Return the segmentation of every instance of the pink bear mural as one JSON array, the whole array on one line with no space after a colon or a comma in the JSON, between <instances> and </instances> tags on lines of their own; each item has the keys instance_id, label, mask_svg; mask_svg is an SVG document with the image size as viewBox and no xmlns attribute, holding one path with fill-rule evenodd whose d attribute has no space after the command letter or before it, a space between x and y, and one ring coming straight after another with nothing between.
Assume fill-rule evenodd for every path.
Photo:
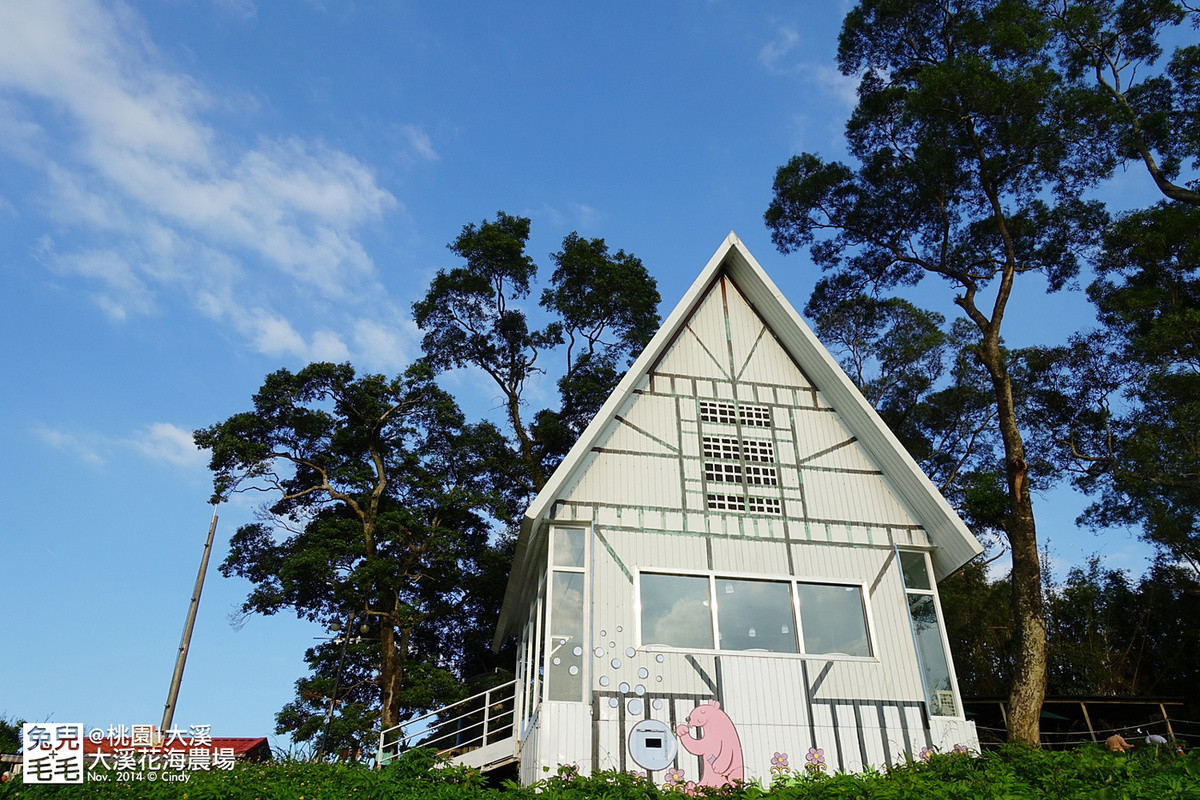
<instances>
[{"instance_id":1,"label":"pink bear mural","mask_svg":"<svg viewBox=\"0 0 1200 800\"><path fill-rule=\"evenodd\" d=\"M718 701L711 700L694 708L687 718L687 724L677 725L676 732L682 745L688 752L703 758L703 769L699 786L720 787L744 780L744 763L742 749L735 725L728 715L722 710ZM689 730L693 727L702 729L702 738L694 738Z\"/></svg>"}]
</instances>

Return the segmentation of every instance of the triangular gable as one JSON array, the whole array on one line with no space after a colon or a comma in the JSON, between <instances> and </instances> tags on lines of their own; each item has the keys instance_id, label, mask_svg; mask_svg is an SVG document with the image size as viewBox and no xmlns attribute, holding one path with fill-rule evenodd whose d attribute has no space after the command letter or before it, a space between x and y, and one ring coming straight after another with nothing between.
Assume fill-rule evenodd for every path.
<instances>
[{"instance_id":1,"label":"triangular gable","mask_svg":"<svg viewBox=\"0 0 1200 800\"><path fill-rule=\"evenodd\" d=\"M947 576L983 549L734 234L730 234L605 403L525 514L495 644L524 612L523 598L534 589L526 578L544 552L544 542L535 542L556 501L572 496L587 500L605 471L637 470L638 489L652 494L658 487L679 484L678 469L666 461L679 453L680 440L648 422L657 403L667 402L646 391L662 381L695 381L696 395L727 390L729 382L754 383L786 402L774 404L773 414L787 414L786 424L794 438L779 446L788 448L812 489L806 516L841 515L867 487L886 481L888 489L875 514L897 521L902 517L922 527L935 547L932 556L937 578Z\"/></svg>"}]
</instances>

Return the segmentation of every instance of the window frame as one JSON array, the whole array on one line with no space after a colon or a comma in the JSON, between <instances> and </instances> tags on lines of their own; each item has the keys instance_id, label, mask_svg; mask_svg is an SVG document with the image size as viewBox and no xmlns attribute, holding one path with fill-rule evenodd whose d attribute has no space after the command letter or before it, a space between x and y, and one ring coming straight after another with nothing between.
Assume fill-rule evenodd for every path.
<instances>
[{"instance_id":1,"label":"window frame","mask_svg":"<svg viewBox=\"0 0 1200 800\"><path fill-rule=\"evenodd\" d=\"M545 630L541 640L540 662L542 670L541 700L547 702L589 702L592 659L588 657L592 649L591 599L592 585L592 551L593 527L591 522L584 521L552 523L547 529L543 584L540 588L539 600L545 604ZM550 700L551 660L555 653L554 642L553 598L555 573L576 574L583 576L583 590L581 615L582 633L580 644L584 651L580 666L581 691L579 698L572 700ZM554 560L556 535L563 530L583 530L584 537L583 566L555 565Z\"/></svg>"},{"instance_id":2,"label":"window frame","mask_svg":"<svg viewBox=\"0 0 1200 800\"><path fill-rule=\"evenodd\" d=\"M937 589L937 580L933 571L930 551L907 548L895 547L896 559L904 594L904 608L913 638L913 645L916 652L920 680L925 697L929 716L948 719L965 719L965 713L955 667L948 639L946 624ZM929 688L926 684L925 668L921 661L920 648L917 643L917 636L913 623L912 613L909 598L914 595L929 596L933 601L941 644L953 693L956 715L934 714L930 707L932 698ZM914 554L922 556L924 562L927 580L930 585L930 589L909 588L905 580L902 559L902 554Z\"/></svg>"},{"instance_id":3,"label":"window frame","mask_svg":"<svg viewBox=\"0 0 1200 800\"><path fill-rule=\"evenodd\" d=\"M749 573L720 570L697 570L635 567L633 571L635 595L635 628L637 647L650 652L692 653L828 661L846 661L864 663L881 663L868 586L866 582L835 578L782 576L775 574ZM719 604L716 582L721 579L774 582L788 584L797 650L793 653L753 650L722 649L720 645ZM642 578L643 574L674 576L704 577L708 579L709 591L709 612L714 648L689 648L645 641L642 627L643 613ZM862 605L869 655L862 656L828 653L804 653L804 621L800 614L799 595L796 587L800 584L857 588Z\"/></svg>"}]
</instances>

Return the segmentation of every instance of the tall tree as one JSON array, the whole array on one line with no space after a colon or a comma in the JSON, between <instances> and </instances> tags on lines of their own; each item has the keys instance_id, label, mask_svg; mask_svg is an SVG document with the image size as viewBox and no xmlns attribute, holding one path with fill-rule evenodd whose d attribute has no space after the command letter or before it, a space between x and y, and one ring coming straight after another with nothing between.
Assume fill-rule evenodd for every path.
<instances>
[{"instance_id":1,"label":"tall tree","mask_svg":"<svg viewBox=\"0 0 1200 800\"><path fill-rule=\"evenodd\" d=\"M1088 288L1105 329L1078 338L1060 353L1061 389L1069 399L1047 417L1060 419L1059 439L1070 448L1080 488L1099 497L1082 518L1094 527L1139 527L1144 538L1200 573L1200 208L1180 203L1165 202L1122 216L1106 233L1104 251L1097 261L1098 280Z\"/></svg>"},{"instance_id":2,"label":"tall tree","mask_svg":"<svg viewBox=\"0 0 1200 800\"><path fill-rule=\"evenodd\" d=\"M574 436L578 436L611 392L628 361L646 346L659 326L657 307L660 300L655 284L639 258L620 249L613 255L602 238L585 239L573 231L563 239L561 250L550 255L556 266L551 278L551 287L543 291L540 301L542 307L559 318L566 341L566 368L559 384L562 406L561 416Z\"/></svg>"},{"instance_id":3,"label":"tall tree","mask_svg":"<svg viewBox=\"0 0 1200 800\"><path fill-rule=\"evenodd\" d=\"M945 281L975 332L970 351L986 374L1002 447L1006 504L1000 525L1012 551L1012 601L1017 629L1009 734L1012 740L1036 744L1046 681L1046 638L1037 534L1030 488L1030 472L1016 390L1000 333L1021 276L1037 274L1052 291L1065 287L1077 273L1079 253L1093 247L1107 217L1100 205L1079 199L1083 190L1112 169L1113 161L1095 144L1096 130L1075 120L1095 96L1074 90L1054 68L1049 51L1049 20L1035 6L1022 0L865 0L848 13L839 41L838 60L842 74L860 76L859 102L847 126L847 144L858 167L826 162L813 153L796 156L778 171L766 219L777 247L786 253L809 245L813 259L838 280L871 295L932 277Z\"/></svg>"},{"instance_id":4,"label":"tall tree","mask_svg":"<svg viewBox=\"0 0 1200 800\"><path fill-rule=\"evenodd\" d=\"M549 287L541 294L540 305L552 318L543 328L531 329L528 313L521 305L529 296L537 277L537 265L526 252L531 220L499 212L494 220L466 225L448 249L465 260L462 266L438 272L424 298L413 305L414 320L425 333L423 345L429 363L440 370L473 366L483 370L502 391L507 421L516 441L516 453L527 474L527 486L536 493L613 389L628 363L638 354L659 326L657 285L638 258L620 249L613 255L603 239L586 239L573 232L564 238L561 250L551 255L556 266ZM526 382L546 370L544 354L564 345L565 372L558 382L560 404L558 409L544 409L530 416L524 409Z\"/></svg>"},{"instance_id":5,"label":"tall tree","mask_svg":"<svg viewBox=\"0 0 1200 800\"><path fill-rule=\"evenodd\" d=\"M474 366L484 371L502 391L507 419L517 441L517 449L534 492L541 489L547 477L536 454L534 441L522 419L523 394L527 380L543 370L536 365L540 352L561 343L563 329L555 322L541 329L530 329L526 312L517 304L528 296L537 271L536 263L524 252L530 233L530 219L511 216L501 210L494 221L466 225L448 248L466 261L463 266L437 272L425 297L413 305L415 323L425 332L423 346L427 362L437 370Z\"/></svg>"},{"instance_id":6,"label":"tall tree","mask_svg":"<svg viewBox=\"0 0 1200 800\"><path fill-rule=\"evenodd\" d=\"M1182 165L1190 158L1192 171L1200 167L1200 46L1192 44L1175 48L1164 70L1153 69L1163 52L1163 40L1190 16L1193 27L1200 27L1200 6L1175 0L1041 0L1054 26L1056 48L1069 77L1081 86L1093 90L1099 102L1090 106L1089 122L1108 134L1108 144L1122 161L1141 161L1161 193L1170 200L1200 206L1200 189L1194 181L1178 183Z\"/></svg>"},{"instance_id":7,"label":"tall tree","mask_svg":"<svg viewBox=\"0 0 1200 800\"><path fill-rule=\"evenodd\" d=\"M269 375L253 400L254 408L194 433L197 446L210 450L216 501L236 491L262 491L273 498L261 521L238 529L221 572L242 577L253 584L242 611L269 615L285 610L330 626L352 615L374 643L372 701L384 729L396 725L405 713L428 705L428 685L449 686L460 656L453 631L462 622L463 594L481 553L487 552L492 518L507 519L513 514L511 488L494 479L503 473L492 465L508 458L504 438L491 424L467 425L451 397L434 385L432 371L420 361L394 380L378 375L357 375L349 364L314 363L296 373L282 369ZM298 730L306 723L300 707L282 711L279 724ZM328 651L312 656L318 679L331 666Z\"/></svg>"}]
</instances>

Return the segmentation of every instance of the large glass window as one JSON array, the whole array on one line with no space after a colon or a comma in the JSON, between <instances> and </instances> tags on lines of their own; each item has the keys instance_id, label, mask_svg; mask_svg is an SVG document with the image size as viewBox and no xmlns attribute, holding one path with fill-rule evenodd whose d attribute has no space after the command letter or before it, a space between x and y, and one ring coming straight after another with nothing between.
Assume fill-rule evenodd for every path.
<instances>
[{"instance_id":1,"label":"large glass window","mask_svg":"<svg viewBox=\"0 0 1200 800\"><path fill-rule=\"evenodd\" d=\"M797 588L803 631L804 649L807 654L836 654L867 657L871 655L862 596L861 587L800 583Z\"/></svg>"},{"instance_id":2,"label":"large glass window","mask_svg":"<svg viewBox=\"0 0 1200 800\"><path fill-rule=\"evenodd\" d=\"M688 649L714 649L713 628L717 628L715 649L731 651L756 651L868 657L872 655L861 587L710 575L672 575L646 572L640 575L641 641L644 645L663 645ZM795 609L801 613L797 624Z\"/></svg>"},{"instance_id":3,"label":"large glass window","mask_svg":"<svg viewBox=\"0 0 1200 800\"><path fill-rule=\"evenodd\" d=\"M946 653L945 641L937 609L937 602L924 553L900 551L899 556L908 602L914 639L930 714L938 716L957 716L958 712L950 663Z\"/></svg>"},{"instance_id":4,"label":"large glass window","mask_svg":"<svg viewBox=\"0 0 1200 800\"><path fill-rule=\"evenodd\" d=\"M797 652L797 647L791 599L791 588L788 583L756 580L716 578L720 650L758 650L791 653Z\"/></svg>"},{"instance_id":5,"label":"large glass window","mask_svg":"<svg viewBox=\"0 0 1200 800\"><path fill-rule=\"evenodd\" d=\"M567 529L555 529L553 537L553 567L583 567L585 562L586 530L576 528L569 528Z\"/></svg>"},{"instance_id":6,"label":"large glass window","mask_svg":"<svg viewBox=\"0 0 1200 800\"><path fill-rule=\"evenodd\" d=\"M548 592L550 601L549 634L547 641L547 699L554 701L583 701L585 654L588 645L585 640L584 613L585 608L587 541L585 528L555 528L551 530L550 552L551 572Z\"/></svg>"},{"instance_id":7,"label":"large glass window","mask_svg":"<svg viewBox=\"0 0 1200 800\"><path fill-rule=\"evenodd\" d=\"M713 649L712 618L710 608L710 587L708 576L686 576L643 573L641 577L641 641L645 644L657 644L683 648Z\"/></svg>"},{"instance_id":8,"label":"large glass window","mask_svg":"<svg viewBox=\"0 0 1200 800\"><path fill-rule=\"evenodd\" d=\"M930 581L926 567L924 554L919 552L900 551L899 555L903 575L903 579L906 589L910 591L921 590L932 590L932 585Z\"/></svg>"},{"instance_id":9,"label":"large glass window","mask_svg":"<svg viewBox=\"0 0 1200 800\"><path fill-rule=\"evenodd\" d=\"M552 577L551 622L549 665L549 684L548 699L559 701L578 701L582 699L582 675L584 647L583 634L583 605L584 573L563 572L555 570Z\"/></svg>"}]
</instances>

